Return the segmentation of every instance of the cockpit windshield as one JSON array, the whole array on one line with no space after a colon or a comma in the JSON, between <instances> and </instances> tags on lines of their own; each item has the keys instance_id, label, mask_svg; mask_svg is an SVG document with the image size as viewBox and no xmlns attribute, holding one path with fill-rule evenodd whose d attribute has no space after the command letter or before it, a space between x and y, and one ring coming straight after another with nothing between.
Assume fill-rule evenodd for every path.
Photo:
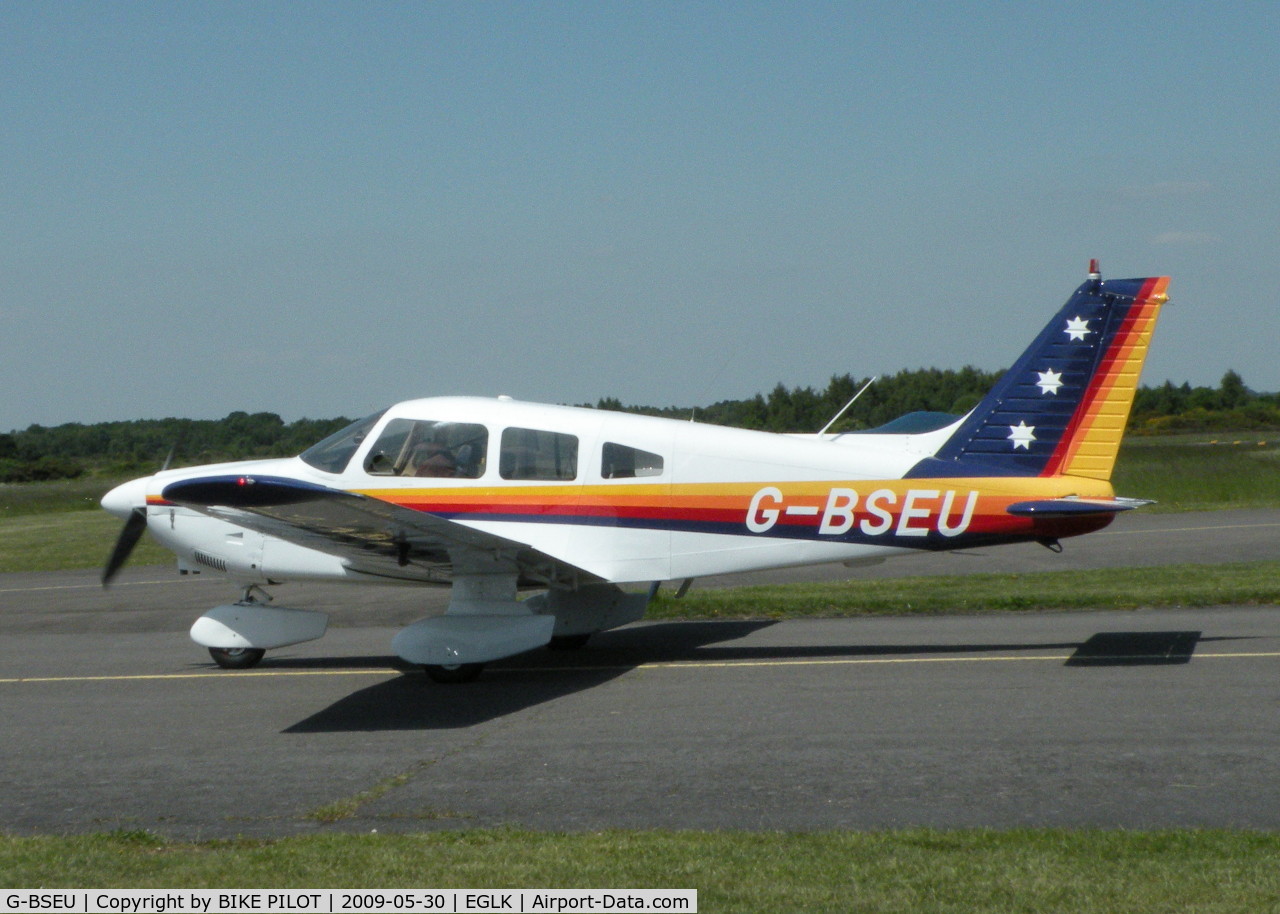
<instances>
[{"instance_id":1,"label":"cockpit windshield","mask_svg":"<svg viewBox=\"0 0 1280 914\"><path fill-rule=\"evenodd\" d=\"M374 426L381 419L385 409L363 419L357 421L336 432L305 451L300 456L303 461L320 470L336 474L344 471L348 463Z\"/></svg>"}]
</instances>

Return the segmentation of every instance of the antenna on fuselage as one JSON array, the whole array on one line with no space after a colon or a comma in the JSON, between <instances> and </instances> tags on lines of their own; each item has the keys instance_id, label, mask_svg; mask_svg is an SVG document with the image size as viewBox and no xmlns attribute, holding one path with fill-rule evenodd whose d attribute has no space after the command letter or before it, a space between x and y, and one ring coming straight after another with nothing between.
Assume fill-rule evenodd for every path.
<instances>
[{"instance_id":1,"label":"antenna on fuselage","mask_svg":"<svg viewBox=\"0 0 1280 914\"><path fill-rule=\"evenodd\" d=\"M818 433L818 437L822 438L826 433L844 414L854 403L878 378L878 376L874 376L866 382L862 388L856 393Z\"/></svg>"}]
</instances>

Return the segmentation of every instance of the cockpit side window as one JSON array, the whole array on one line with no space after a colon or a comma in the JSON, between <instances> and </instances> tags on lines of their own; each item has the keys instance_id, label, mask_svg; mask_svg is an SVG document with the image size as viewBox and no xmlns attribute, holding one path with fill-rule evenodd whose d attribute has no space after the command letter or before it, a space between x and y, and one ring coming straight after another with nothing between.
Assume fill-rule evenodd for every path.
<instances>
[{"instance_id":1,"label":"cockpit side window","mask_svg":"<svg viewBox=\"0 0 1280 914\"><path fill-rule=\"evenodd\" d=\"M484 474L487 455L488 429L478 424L400 418L391 420L370 450L365 462L365 471L372 475L383 476L478 478Z\"/></svg>"},{"instance_id":2,"label":"cockpit side window","mask_svg":"<svg viewBox=\"0 0 1280 914\"><path fill-rule=\"evenodd\" d=\"M326 472L337 474L343 472L348 463L385 411L383 410L349 425L324 439L305 451L300 456L302 460L311 466Z\"/></svg>"},{"instance_id":3,"label":"cockpit side window","mask_svg":"<svg viewBox=\"0 0 1280 914\"><path fill-rule=\"evenodd\" d=\"M664 461L661 455L635 448L611 442L605 442L602 449L601 476L606 479L648 477L661 475L664 467Z\"/></svg>"},{"instance_id":4,"label":"cockpit side window","mask_svg":"<svg viewBox=\"0 0 1280 914\"><path fill-rule=\"evenodd\" d=\"M572 435L540 430L512 427L504 429L501 440L500 465L500 474L503 479L514 480L574 480L577 475L578 438Z\"/></svg>"}]
</instances>

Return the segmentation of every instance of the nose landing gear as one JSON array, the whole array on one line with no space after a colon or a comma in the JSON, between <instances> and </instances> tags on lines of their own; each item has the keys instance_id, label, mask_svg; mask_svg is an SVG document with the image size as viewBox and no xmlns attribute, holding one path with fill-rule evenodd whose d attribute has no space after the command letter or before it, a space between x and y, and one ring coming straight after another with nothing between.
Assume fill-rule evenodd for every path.
<instances>
[{"instance_id":1,"label":"nose landing gear","mask_svg":"<svg viewBox=\"0 0 1280 914\"><path fill-rule=\"evenodd\" d=\"M323 637L327 627L327 615L321 612L269 606L257 594L269 601L269 596L255 585L246 588L239 602L216 607L200 617L192 627L190 637L198 644L207 648L212 659L220 668L238 670L251 668L261 661L267 649L287 646Z\"/></svg>"}]
</instances>

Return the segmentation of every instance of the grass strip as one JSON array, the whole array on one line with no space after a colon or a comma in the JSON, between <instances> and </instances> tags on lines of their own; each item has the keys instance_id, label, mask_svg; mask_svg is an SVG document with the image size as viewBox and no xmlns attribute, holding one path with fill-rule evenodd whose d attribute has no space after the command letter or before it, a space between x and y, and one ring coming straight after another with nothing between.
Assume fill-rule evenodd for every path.
<instances>
[{"instance_id":1,"label":"grass strip","mask_svg":"<svg viewBox=\"0 0 1280 914\"><path fill-rule=\"evenodd\" d=\"M106 492L126 479L120 477L87 475L78 479L27 483L12 483L0 484L0 518L6 518L42 514L99 510L99 501Z\"/></svg>"},{"instance_id":2,"label":"grass strip","mask_svg":"<svg viewBox=\"0 0 1280 914\"><path fill-rule=\"evenodd\" d=\"M0 883L3 887L186 888L697 888L701 910L747 912L856 910L869 912L1036 911L1109 912L1231 912L1275 910L1280 902L1280 835L1256 832L1183 830L1148 832L1058 829L785 833L625 831L567 834L498 829L445 831L410 835L325 835L265 841L169 842L145 832L66 837L0 838Z\"/></svg>"},{"instance_id":3,"label":"grass strip","mask_svg":"<svg viewBox=\"0 0 1280 914\"><path fill-rule=\"evenodd\" d=\"M1280 451L1275 434L1250 437L1236 433L1220 436L1176 436L1157 439L1129 438L1122 447L1112 483L1118 494L1157 500L1155 504L1143 510L1162 513L1169 512L1274 507L1280 504Z\"/></svg>"},{"instance_id":4,"label":"grass strip","mask_svg":"<svg viewBox=\"0 0 1280 914\"><path fill-rule=\"evenodd\" d=\"M14 517L0 517L0 573L42 572L100 567L104 565L124 522L104 511L78 511L25 515ZM144 536L130 560L132 565L161 564L172 565L175 557L149 536Z\"/></svg>"},{"instance_id":5,"label":"grass strip","mask_svg":"<svg viewBox=\"0 0 1280 914\"><path fill-rule=\"evenodd\" d=\"M682 600L663 592L649 605L647 619L711 619L831 617L888 614L938 614L1083 609L1129 609L1155 607L1280 604L1280 560L1218 565L1189 564L1079 571L958 575L775 585L699 590L695 587Z\"/></svg>"}]
</instances>

